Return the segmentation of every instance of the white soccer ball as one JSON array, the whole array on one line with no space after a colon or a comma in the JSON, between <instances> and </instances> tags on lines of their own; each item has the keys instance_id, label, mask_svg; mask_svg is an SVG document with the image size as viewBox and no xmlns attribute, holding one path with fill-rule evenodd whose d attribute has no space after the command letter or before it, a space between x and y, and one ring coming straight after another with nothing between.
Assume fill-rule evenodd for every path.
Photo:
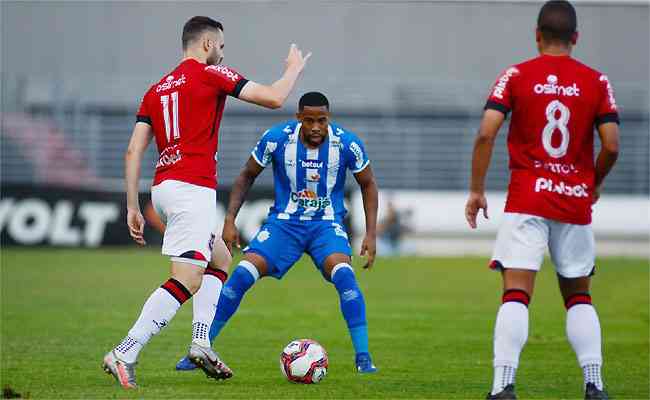
<instances>
[{"instance_id":1,"label":"white soccer ball","mask_svg":"<svg viewBox=\"0 0 650 400\"><path fill-rule=\"evenodd\" d=\"M284 348L280 358L280 366L283 373L288 380L298 383L311 384L320 382L326 376L328 365L328 358L326 350L316 341L309 339L299 339L291 342Z\"/></svg>"}]
</instances>

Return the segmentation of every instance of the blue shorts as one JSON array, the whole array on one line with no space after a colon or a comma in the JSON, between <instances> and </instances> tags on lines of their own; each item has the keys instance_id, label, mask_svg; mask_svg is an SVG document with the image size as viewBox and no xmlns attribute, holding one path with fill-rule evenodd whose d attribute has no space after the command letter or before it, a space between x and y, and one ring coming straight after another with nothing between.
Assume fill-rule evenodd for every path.
<instances>
[{"instance_id":1,"label":"blue shorts","mask_svg":"<svg viewBox=\"0 0 650 400\"><path fill-rule=\"evenodd\" d=\"M323 264L328 256L335 253L341 253L351 256L351 249L344 225L335 221L298 221L269 219L259 230L249 245L244 249L244 253L255 253L265 258L268 265L267 275L279 279L306 253L310 255L314 263L324 277Z\"/></svg>"}]
</instances>

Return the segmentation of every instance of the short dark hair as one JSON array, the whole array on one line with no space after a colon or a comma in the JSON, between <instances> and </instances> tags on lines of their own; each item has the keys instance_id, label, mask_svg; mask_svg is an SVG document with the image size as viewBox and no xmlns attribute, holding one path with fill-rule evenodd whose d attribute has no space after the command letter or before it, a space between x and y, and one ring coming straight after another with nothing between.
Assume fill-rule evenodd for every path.
<instances>
[{"instance_id":1,"label":"short dark hair","mask_svg":"<svg viewBox=\"0 0 650 400\"><path fill-rule=\"evenodd\" d=\"M303 110L305 106L311 106L315 107L324 106L329 110L329 102L326 96L319 92L309 92L302 95L299 101L299 111Z\"/></svg>"},{"instance_id":2,"label":"short dark hair","mask_svg":"<svg viewBox=\"0 0 650 400\"><path fill-rule=\"evenodd\" d=\"M542 7L539 13L537 23L537 28L541 33L543 38L548 41L557 41L565 43L569 43L577 30L577 16L574 8L569 1L563 0L552 0L545 3Z\"/></svg>"},{"instance_id":3,"label":"short dark hair","mask_svg":"<svg viewBox=\"0 0 650 400\"><path fill-rule=\"evenodd\" d=\"M182 46L183 50L186 50L189 44L197 39L205 30L224 31L223 25L220 22L216 21L211 18L203 16L194 16L185 23L182 34Z\"/></svg>"}]
</instances>

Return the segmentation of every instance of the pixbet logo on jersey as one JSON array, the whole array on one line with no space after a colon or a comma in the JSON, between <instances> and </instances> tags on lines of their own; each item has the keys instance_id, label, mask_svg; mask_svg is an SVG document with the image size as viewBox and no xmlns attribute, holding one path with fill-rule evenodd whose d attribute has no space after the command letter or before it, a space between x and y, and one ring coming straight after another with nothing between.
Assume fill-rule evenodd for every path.
<instances>
[{"instance_id":1,"label":"pixbet logo on jersey","mask_svg":"<svg viewBox=\"0 0 650 400\"><path fill-rule=\"evenodd\" d=\"M547 76L547 84L536 84L533 89L535 94L550 94L566 96L570 97L573 96L580 96L580 90L575 82L570 86L561 86L557 84L558 80L557 76L552 74Z\"/></svg>"},{"instance_id":2,"label":"pixbet logo on jersey","mask_svg":"<svg viewBox=\"0 0 650 400\"><path fill-rule=\"evenodd\" d=\"M239 79L239 75L238 74L233 72L227 67L223 65L210 65L212 66L207 66L206 69L207 70L223 74L224 75L234 82L235 82Z\"/></svg>"},{"instance_id":3,"label":"pixbet logo on jersey","mask_svg":"<svg viewBox=\"0 0 650 400\"><path fill-rule=\"evenodd\" d=\"M513 76L519 72L518 68L511 67L500 77L498 81L493 90L493 96L500 99L503 99L503 94L508 82Z\"/></svg>"},{"instance_id":4,"label":"pixbet logo on jersey","mask_svg":"<svg viewBox=\"0 0 650 400\"><path fill-rule=\"evenodd\" d=\"M291 192L291 201L297 202L299 207L321 210L331 205L331 199L328 197L319 197L315 192L308 190L303 190L299 192Z\"/></svg>"},{"instance_id":5,"label":"pixbet logo on jersey","mask_svg":"<svg viewBox=\"0 0 650 400\"><path fill-rule=\"evenodd\" d=\"M186 83L186 78L184 74L179 78L180 79L174 80L174 75L170 75L166 78L164 83L157 85L156 90L157 93L161 91L164 91L172 88L176 88Z\"/></svg>"},{"instance_id":6,"label":"pixbet logo on jersey","mask_svg":"<svg viewBox=\"0 0 650 400\"><path fill-rule=\"evenodd\" d=\"M567 185L563 182L559 182L558 184L554 184L553 180L541 177L536 180L535 188L535 192L547 191L571 197L588 197L587 189L588 187L585 183L573 186Z\"/></svg>"}]
</instances>

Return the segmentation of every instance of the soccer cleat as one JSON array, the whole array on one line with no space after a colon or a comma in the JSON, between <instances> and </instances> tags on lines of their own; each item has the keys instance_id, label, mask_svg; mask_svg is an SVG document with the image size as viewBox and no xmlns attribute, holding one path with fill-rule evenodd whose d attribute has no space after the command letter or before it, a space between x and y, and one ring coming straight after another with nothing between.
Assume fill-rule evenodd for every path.
<instances>
[{"instance_id":1,"label":"soccer cleat","mask_svg":"<svg viewBox=\"0 0 650 400\"><path fill-rule=\"evenodd\" d=\"M596 386L596 385L590 382L586 384L585 393L585 400L608 400L609 398L607 392L604 390L599 390Z\"/></svg>"},{"instance_id":2,"label":"soccer cleat","mask_svg":"<svg viewBox=\"0 0 650 400\"><path fill-rule=\"evenodd\" d=\"M179 360L175 368L178 371L189 371L194 370L198 367L193 363L191 362L187 356Z\"/></svg>"},{"instance_id":3,"label":"soccer cleat","mask_svg":"<svg viewBox=\"0 0 650 400\"><path fill-rule=\"evenodd\" d=\"M517 399L514 388L514 385L510 384L509 384L500 392L494 395L491 394L489 391L486 397L486 400L515 400Z\"/></svg>"},{"instance_id":4,"label":"soccer cleat","mask_svg":"<svg viewBox=\"0 0 650 400\"><path fill-rule=\"evenodd\" d=\"M206 347L200 346L196 343L192 343L189 350L187 358L197 367L204 371L204 372L208 378L213 378L217 380L231 378L233 374L231 370L210 347Z\"/></svg>"},{"instance_id":5,"label":"soccer cleat","mask_svg":"<svg viewBox=\"0 0 650 400\"><path fill-rule=\"evenodd\" d=\"M373 373L377 372L377 368L373 364L369 353L358 353L355 358L355 361L357 372L362 373Z\"/></svg>"},{"instance_id":6,"label":"soccer cleat","mask_svg":"<svg viewBox=\"0 0 650 400\"><path fill-rule=\"evenodd\" d=\"M111 351L105 355L102 367L107 374L113 375L120 385L126 389L133 389L137 388L135 377L135 367L136 363L127 363L119 359L116 355L114 351Z\"/></svg>"}]
</instances>

